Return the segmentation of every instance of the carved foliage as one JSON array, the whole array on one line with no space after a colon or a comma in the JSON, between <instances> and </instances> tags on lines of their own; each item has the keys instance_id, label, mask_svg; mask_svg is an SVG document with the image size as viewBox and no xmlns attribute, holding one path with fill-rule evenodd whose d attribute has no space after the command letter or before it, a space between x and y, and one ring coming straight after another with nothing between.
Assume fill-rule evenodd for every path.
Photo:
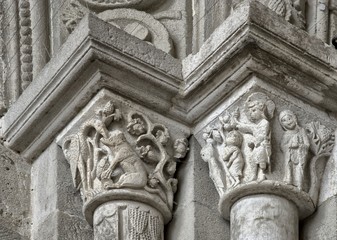
<instances>
[{"instance_id":1,"label":"carved foliage","mask_svg":"<svg viewBox=\"0 0 337 240\"><path fill-rule=\"evenodd\" d=\"M261 181L266 179L266 173L270 171L270 167L271 145L270 141L271 135L270 120L273 116L275 108L274 102L266 95L258 92L250 95L247 99L243 108L244 116L240 117L240 108L233 113L227 113L223 116L219 118L218 127L207 127L203 136L206 141L206 146L204 146L201 152L202 158L209 163L210 175L220 195L222 194L225 189L235 187L243 182L248 182L256 180Z\"/></svg>"},{"instance_id":2,"label":"carved foliage","mask_svg":"<svg viewBox=\"0 0 337 240\"><path fill-rule=\"evenodd\" d=\"M287 21L302 29L304 29L306 25L305 16L304 17L305 10L304 8L306 0L259 0L259 1L277 14L282 17ZM243 2L242 0L233 0L233 8L235 9L239 4Z\"/></svg>"},{"instance_id":3,"label":"carved foliage","mask_svg":"<svg viewBox=\"0 0 337 240\"><path fill-rule=\"evenodd\" d=\"M171 207L173 203L173 194L176 190L177 180L173 178L176 168L176 162L172 155L178 158L184 157L188 149L186 139L177 139L175 143L172 141L167 127L161 124L151 122L148 117L139 112L130 112L125 118L118 108L111 101L106 104L104 108L97 110L96 116L84 122L81 126L79 132L66 137L64 141L63 148L66 157L70 163L73 178L75 186L81 189L84 200L88 200L100 192L107 191L111 189L126 188L144 190L152 194L156 194Z\"/></svg>"},{"instance_id":4,"label":"carved foliage","mask_svg":"<svg viewBox=\"0 0 337 240\"><path fill-rule=\"evenodd\" d=\"M227 112L222 116L219 117L217 122L209 126L204 130L203 137L206 142L201 151L201 156L204 161L208 162L209 166L210 175L220 196L226 193L228 189L234 188L242 184L254 181L258 182L265 180L269 175L271 180L294 186L300 191L307 192L315 204L318 198L320 182L323 175L326 162L330 157L335 143L335 139L332 130L318 122L311 122L302 127L299 125L296 114L289 110L284 110L279 113L279 123L283 130L282 136L278 134L274 137L280 146L281 152L274 155L273 161L282 161L283 167L283 180L277 175L273 176L270 159L272 154L271 137L273 127L271 120L274 114L275 108L275 104L266 94L257 92L250 95L245 102L243 108L237 109L231 113Z\"/></svg>"},{"instance_id":5,"label":"carved foliage","mask_svg":"<svg viewBox=\"0 0 337 240\"><path fill-rule=\"evenodd\" d=\"M95 222L94 225L95 236L95 240L97 240L119 239L118 236L119 225L118 212L119 208L114 208L116 209L105 209L99 212L99 216Z\"/></svg>"},{"instance_id":6,"label":"carved foliage","mask_svg":"<svg viewBox=\"0 0 337 240\"><path fill-rule=\"evenodd\" d=\"M162 238L162 226L163 226L158 216L152 216L149 211L143 211L138 208L129 208L128 213L128 229L129 239L140 240L144 239L149 240L161 240Z\"/></svg>"},{"instance_id":7,"label":"carved foliage","mask_svg":"<svg viewBox=\"0 0 337 240\"><path fill-rule=\"evenodd\" d=\"M149 209L144 208L130 204L119 204L114 206L107 204L101 206L96 210L94 224L95 240L122 240L126 239L135 240L163 240L163 222L158 213L154 212Z\"/></svg>"},{"instance_id":8,"label":"carved foliage","mask_svg":"<svg viewBox=\"0 0 337 240\"><path fill-rule=\"evenodd\" d=\"M61 16L62 21L69 33L71 33L75 28L86 13L89 12L88 9L87 9L80 4L77 0L71 0L68 4L64 9L62 13L62 18Z\"/></svg>"}]
</instances>

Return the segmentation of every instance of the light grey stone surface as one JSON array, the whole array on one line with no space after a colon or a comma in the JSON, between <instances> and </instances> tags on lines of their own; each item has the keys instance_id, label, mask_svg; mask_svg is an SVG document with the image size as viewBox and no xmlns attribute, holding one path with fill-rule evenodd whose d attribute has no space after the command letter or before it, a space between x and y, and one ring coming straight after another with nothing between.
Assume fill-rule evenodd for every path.
<instances>
[{"instance_id":1,"label":"light grey stone surface","mask_svg":"<svg viewBox=\"0 0 337 240\"><path fill-rule=\"evenodd\" d=\"M62 151L55 143L48 147L44 152L32 165L32 186L31 184L32 198L31 202L32 208L32 230L31 228L32 239L70 239L83 239L87 240L92 239L92 231L90 227L83 218L82 211L82 203L78 192L72 187L72 183L69 166L63 155Z\"/></svg>"},{"instance_id":2,"label":"light grey stone surface","mask_svg":"<svg viewBox=\"0 0 337 240\"><path fill-rule=\"evenodd\" d=\"M190 142L190 151L186 159L181 162L178 166L177 178L179 182L178 187L178 191L175 198L176 205L173 214L173 219L166 227L166 232L165 237L169 240L188 240L192 239L201 240L205 239L210 240L230 240L229 229L229 222L225 220L218 214L217 205L219 198L215 188L211 180L208 175L207 163L202 160L198 152L200 151L200 146L194 137L191 137Z\"/></svg>"},{"instance_id":3,"label":"light grey stone surface","mask_svg":"<svg viewBox=\"0 0 337 240\"><path fill-rule=\"evenodd\" d=\"M253 239L266 240L270 239L281 240L297 240L299 235L298 225L298 215L296 206L291 202L281 197L272 195L262 194L260 195L254 195L242 198L234 204L231 210L231 240L240 240Z\"/></svg>"},{"instance_id":4,"label":"light grey stone surface","mask_svg":"<svg viewBox=\"0 0 337 240\"><path fill-rule=\"evenodd\" d=\"M299 178L284 183L284 162L290 159L291 148L290 139L305 140L303 130L308 123L319 122L330 129L336 128L337 96L337 52L326 44L335 31L334 23L336 16L334 3L327 7L312 1L292 1L279 0L211 1L162 1L156 6L132 6L144 12L138 15L147 17L166 28L165 41L171 38L176 52L175 58L140 40L151 42L145 28L123 22L125 28L132 36L119 29L92 16L87 16L70 35L62 24L62 1L50 1L50 11L44 12L43 19L51 20L40 25L50 26L51 39L46 41L46 31L34 48L34 54L38 54L43 41L50 44L53 57L16 102L20 92L20 67L19 54L6 62L11 53L20 53L17 34L13 35L13 41L8 42L8 52L3 54L5 70L14 73L8 78L3 79L6 101L13 105L1 120L2 136L5 140L5 145L15 150L32 163L32 197L31 201L32 239L93 239L92 230L82 216L80 195L73 186L69 167L54 140L57 135L60 146L64 136L75 131L82 123L79 118L88 116L96 110L85 107L101 89L108 89L125 108L138 107L153 116L156 122L167 118L177 134L183 125L195 135L191 141L191 149L186 162L181 162L177 175L179 183L173 220L167 225L165 236L169 239L209 239L214 240L229 239L229 223L221 217L217 210L218 194L209 175L208 164L198 155L204 143L201 136L203 130L209 123L218 123L219 118L227 109L232 115L237 106L242 117L237 119L239 125L254 123L245 112L244 102L254 92L265 92L276 105L275 117L265 120L270 124L272 152L270 158L271 174L265 173L268 180L261 183L250 182L242 187L235 188L240 184L240 172L229 169L236 179L227 198L222 198L225 207L219 209L228 217L232 205L239 199L257 193L279 194L299 205L299 219L305 218L317 208L317 213L302 221L300 237L310 239L335 238L334 224L336 207L333 200L336 195L336 148L331 159L326 158L318 168L318 175L323 175L319 196L309 198L307 193L301 192L302 182L307 192L309 182L321 182ZM10 219L23 219L18 216L30 200L27 193L22 199L22 207L12 211L12 204L16 204L17 195L7 189L11 193L4 203L8 214L14 213L10 218L6 215L1 229L3 236L17 238L16 231L24 237L29 237L28 230ZM298 119L297 127L303 132L289 133L278 123L278 116L285 110L291 110ZM259 148L258 133L245 133L243 154L249 152L247 143L250 139ZM15 19L8 28L9 32L18 28L18 5L14 4L9 9ZM300 29L301 19L294 19L296 12L304 15L304 7L306 14L306 31ZM113 197L125 194L124 189L113 189ZM88 6L99 14L103 6ZM44 65L36 58L36 72ZM32 37L37 39L36 35L43 27L38 26ZM15 174L2 176L5 180L14 178ZM301 153L306 156L308 144L304 144L305 148ZM36 12L44 8L36 4ZM224 151L231 152L228 143ZM5 31L4 41L10 38ZM75 16L76 24L82 16ZM213 181L216 175L214 170L211 174ZM297 171L290 169L288 176ZM110 1L95 3L104 5ZM117 11L129 13L133 11L127 10ZM99 203L89 211L90 215ZM75 1L66 1L70 6ZM9 1L1 1L7 6ZM185 58L194 49L193 54ZM26 212L22 212L26 221ZM289 139L282 141L282 136ZM318 37L309 36L307 32ZM322 225L325 220L330 223Z\"/></svg>"},{"instance_id":5,"label":"light grey stone surface","mask_svg":"<svg viewBox=\"0 0 337 240\"><path fill-rule=\"evenodd\" d=\"M30 216L30 166L22 160L20 156L12 152L0 144L0 183L0 230L0 239L11 239L10 237L17 239L29 238L30 234L30 224L31 226Z\"/></svg>"},{"instance_id":6,"label":"light grey stone surface","mask_svg":"<svg viewBox=\"0 0 337 240\"><path fill-rule=\"evenodd\" d=\"M300 225L300 240L310 240L323 239L332 240L337 238L337 218L336 214L337 206L337 196L333 196L324 202L318 207L316 212L311 216L303 221Z\"/></svg>"}]
</instances>

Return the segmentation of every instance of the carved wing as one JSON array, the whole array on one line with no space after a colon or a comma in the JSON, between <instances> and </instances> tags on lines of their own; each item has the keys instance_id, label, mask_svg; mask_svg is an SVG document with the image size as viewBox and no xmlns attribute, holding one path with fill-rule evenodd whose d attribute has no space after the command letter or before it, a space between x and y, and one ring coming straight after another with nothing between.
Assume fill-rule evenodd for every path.
<instances>
[{"instance_id":1,"label":"carved wing","mask_svg":"<svg viewBox=\"0 0 337 240\"><path fill-rule=\"evenodd\" d=\"M64 151L66 159L67 159L70 165L71 173L73 177L73 181L74 185L77 189L81 182L81 178L79 172L78 165L81 151L80 150L80 142L79 138L77 134L74 134L69 136L64 140L63 147L62 147Z\"/></svg>"}]
</instances>

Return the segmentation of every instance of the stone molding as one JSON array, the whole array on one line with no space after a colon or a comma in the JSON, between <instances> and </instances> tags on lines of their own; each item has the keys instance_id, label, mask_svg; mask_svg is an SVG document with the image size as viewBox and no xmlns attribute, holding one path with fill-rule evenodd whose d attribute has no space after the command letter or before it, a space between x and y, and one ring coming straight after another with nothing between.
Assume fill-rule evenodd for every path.
<instances>
[{"instance_id":1,"label":"stone molding","mask_svg":"<svg viewBox=\"0 0 337 240\"><path fill-rule=\"evenodd\" d=\"M106 23L90 15L81 23L81 27L71 35L58 54L46 67L10 110L2 120L2 134L6 141L7 146L22 153L25 158L30 159L34 158L66 123L75 115L77 109L85 105L96 90L102 87L111 88L112 86L123 94L144 104L167 116L190 125L208 116L225 96L230 95L239 84L254 84L248 80L257 72L261 80L277 87L285 88L294 95L320 108L335 111L335 94L333 88L336 77L334 71L337 65L336 56L332 49L327 49L321 41L310 38L303 46L303 39L309 39L306 33L291 25L282 19L274 19L272 14L263 12L265 7L253 1L239 6L229 18L237 18L235 27L227 28L229 20L224 22L204 45L196 55L192 55L183 60L182 64L176 59ZM124 84L123 72L129 72L130 85ZM139 98L149 85L153 90L143 98ZM38 119L47 112L48 120L44 121ZM290 70L293 74L290 79L286 74ZM137 88L131 85L135 82L138 84ZM61 102L72 102L69 106ZM161 96L156 96L160 88ZM63 100L57 105L61 95ZM71 85L72 92L67 91ZM233 59L230 63L225 59ZM130 46L140 46L136 49ZM292 61L286 61L291 56ZM221 35L221 39L214 37ZM131 43L125 46L125 42ZM97 28L98 24L103 27ZM220 74L219 69L223 69Z\"/></svg>"}]
</instances>

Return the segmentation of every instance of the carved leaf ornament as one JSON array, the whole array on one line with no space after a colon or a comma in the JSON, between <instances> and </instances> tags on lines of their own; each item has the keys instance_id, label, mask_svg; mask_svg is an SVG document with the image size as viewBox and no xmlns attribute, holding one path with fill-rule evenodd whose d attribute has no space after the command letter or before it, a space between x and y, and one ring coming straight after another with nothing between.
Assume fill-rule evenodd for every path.
<instances>
[{"instance_id":1,"label":"carved leaf ornament","mask_svg":"<svg viewBox=\"0 0 337 240\"><path fill-rule=\"evenodd\" d=\"M203 138L206 143L201 151L201 157L209 166L209 174L221 198L230 190L246 185L254 183L258 184L264 180L274 181L276 185L291 185L299 191L308 193L314 204L316 204L318 197L320 185L326 162L331 155L335 143L335 139L332 130L318 122L311 122L302 127L298 123L296 114L289 110L284 110L279 113L279 123L283 129L283 133L274 136L280 147L281 153L275 155L277 161L281 161L284 166L284 177L277 179L273 178L272 163L271 159L273 147L271 146L272 124L278 124L271 121L276 107L274 102L264 93L256 92L247 97L243 107L239 108L232 112L225 112L223 116L219 116L218 121L206 127L203 133Z\"/></svg>"},{"instance_id":2,"label":"carved leaf ornament","mask_svg":"<svg viewBox=\"0 0 337 240\"><path fill-rule=\"evenodd\" d=\"M165 202L172 207L173 203L173 195L176 190L177 180L173 178L176 168L176 158L184 158L188 149L188 143L186 139L177 139L173 142L166 126L158 123L153 123L147 116L142 113L134 111L130 112L127 117L110 101L104 107L97 110L96 115L82 124L78 133L68 136L64 139L63 148L66 157L69 162L75 187L80 188L85 201L89 200L99 193L115 189L137 189L146 191L152 194L156 194Z\"/></svg>"}]
</instances>

